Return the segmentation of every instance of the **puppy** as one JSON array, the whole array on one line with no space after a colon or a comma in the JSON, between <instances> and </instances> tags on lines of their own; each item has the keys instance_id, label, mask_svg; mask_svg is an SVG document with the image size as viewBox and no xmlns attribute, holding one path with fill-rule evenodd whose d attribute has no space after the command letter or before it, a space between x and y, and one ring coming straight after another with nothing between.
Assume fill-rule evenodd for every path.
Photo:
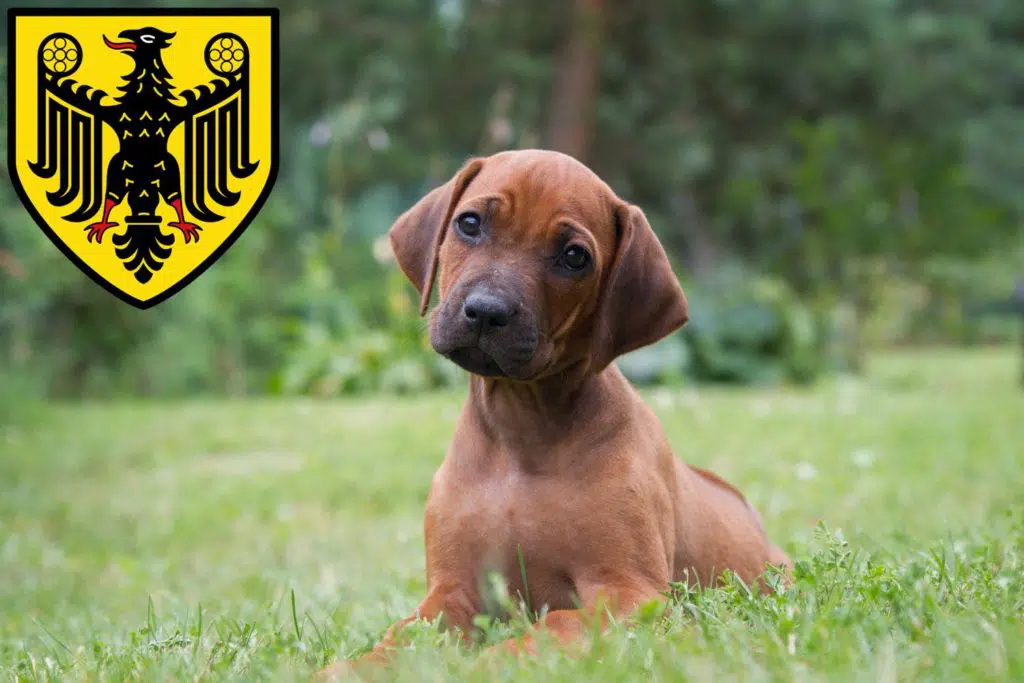
<instances>
[{"instance_id":1,"label":"puppy","mask_svg":"<svg viewBox=\"0 0 1024 683\"><path fill-rule=\"evenodd\" d=\"M436 279L440 298L429 318L432 348L470 372L469 392L446 458L434 476L425 511L427 595L413 614L394 625L362 662L386 661L401 628L415 619L436 619L468 637L475 614L492 611L482 579L492 573L502 576L510 593L546 615L537 623L565 645L579 638L592 619L627 616L640 604L661 597L672 581L712 587L727 568L751 585L759 582L769 564L791 569L790 559L768 539L758 515L735 488L718 476L675 459L657 418L613 363L616 357L659 340L683 326L688 318L687 301L662 247L641 210L619 198L598 176L573 158L546 150L509 151L469 161L449 182L431 192L396 221L388 236L399 267L421 293L421 314L426 313ZM534 652L535 639L531 634L498 647ZM344 662L322 673L331 675L347 668Z\"/></svg>"}]
</instances>

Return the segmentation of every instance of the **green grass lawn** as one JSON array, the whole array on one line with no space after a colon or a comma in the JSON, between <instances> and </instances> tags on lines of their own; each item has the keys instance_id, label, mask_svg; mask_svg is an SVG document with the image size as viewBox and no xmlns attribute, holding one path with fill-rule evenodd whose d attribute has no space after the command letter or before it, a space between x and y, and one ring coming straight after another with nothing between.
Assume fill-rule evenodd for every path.
<instances>
[{"instance_id":1,"label":"green grass lawn","mask_svg":"<svg viewBox=\"0 0 1024 683\"><path fill-rule=\"evenodd\" d=\"M424 594L421 518L430 477L443 456L463 394L398 399L217 401L170 404L134 403L50 407L30 413L0 433L0 680L302 679L320 665L366 648L395 619L408 613ZM829 380L813 390L660 389L646 392L680 457L721 473L739 486L762 512L770 533L797 560L797 582L785 596L751 597L740 587L683 596L630 630L618 625L575 660L553 649L526 663L503 658L484 667L473 653L424 626L411 630L410 645L387 674L397 680L758 681L1024 680L1024 403L1014 351L897 353L871 359L866 378Z\"/></svg>"}]
</instances>

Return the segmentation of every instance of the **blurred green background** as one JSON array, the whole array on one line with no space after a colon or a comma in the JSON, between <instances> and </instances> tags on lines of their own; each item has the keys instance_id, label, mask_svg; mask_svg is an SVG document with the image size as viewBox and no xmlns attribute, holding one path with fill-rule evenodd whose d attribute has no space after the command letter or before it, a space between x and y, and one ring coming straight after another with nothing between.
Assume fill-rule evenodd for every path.
<instances>
[{"instance_id":1,"label":"blurred green background","mask_svg":"<svg viewBox=\"0 0 1024 683\"><path fill-rule=\"evenodd\" d=\"M638 384L687 380L744 383L811 382L827 371L860 371L868 348L930 344L976 345L1010 342L1021 326L1013 317L971 315L975 303L1008 296L1024 277L1024 3L1004 0L813 0L715 1L535 0L308 0L280 3L282 170L268 206L216 266L168 302L148 311L135 311L95 285L52 246L22 208L7 182L0 184L0 368L6 412L30 397L105 397L412 392L461 382L460 372L435 358L425 343L412 292L392 263L382 236L398 214L452 174L468 156L535 145L563 150L590 164L620 195L642 206L669 252L692 303L692 323L679 334L620 363ZM158 6L125 1L92 5Z\"/></svg>"}]
</instances>

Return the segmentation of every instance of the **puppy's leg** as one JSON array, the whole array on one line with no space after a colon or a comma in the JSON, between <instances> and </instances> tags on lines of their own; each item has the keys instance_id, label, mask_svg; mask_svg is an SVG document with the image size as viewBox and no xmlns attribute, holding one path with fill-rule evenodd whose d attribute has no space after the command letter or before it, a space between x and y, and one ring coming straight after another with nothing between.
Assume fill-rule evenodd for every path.
<instances>
[{"instance_id":1,"label":"puppy's leg","mask_svg":"<svg viewBox=\"0 0 1024 683\"><path fill-rule=\"evenodd\" d=\"M339 680L345 674L368 666L386 664L394 653L401 630L414 621L421 620L433 621L441 615L444 628L457 630L464 638L469 636L473 617L476 612L468 591L456 584L440 584L430 590L413 614L393 624L373 649L354 660L340 661L323 669L316 676L321 681Z\"/></svg>"},{"instance_id":2,"label":"puppy's leg","mask_svg":"<svg viewBox=\"0 0 1024 683\"><path fill-rule=\"evenodd\" d=\"M663 599L661 592L655 588L646 586L639 584L619 587L595 586L586 591L581 590L582 608L574 610L558 610L548 613L543 620L534 625L534 629L543 629L550 633L564 648L581 640L587 631L598 628L602 631L607 628L609 614L617 619L628 617L641 605L650 601ZM499 651L510 651L517 654L537 654L536 639L532 632L521 637L509 639L490 648L486 655L492 656Z\"/></svg>"}]
</instances>

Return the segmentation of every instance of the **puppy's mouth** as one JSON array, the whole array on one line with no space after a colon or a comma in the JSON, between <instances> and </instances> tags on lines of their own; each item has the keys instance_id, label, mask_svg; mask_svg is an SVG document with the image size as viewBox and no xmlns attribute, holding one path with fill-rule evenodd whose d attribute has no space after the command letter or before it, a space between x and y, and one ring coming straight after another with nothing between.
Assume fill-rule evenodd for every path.
<instances>
[{"instance_id":1,"label":"puppy's mouth","mask_svg":"<svg viewBox=\"0 0 1024 683\"><path fill-rule=\"evenodd\" d=\"M477 346L464 346L442 354L457 365L471 373L487 377L505 377L509 376L494 359L494 358Z\"/></svg>"}]
</instances>

